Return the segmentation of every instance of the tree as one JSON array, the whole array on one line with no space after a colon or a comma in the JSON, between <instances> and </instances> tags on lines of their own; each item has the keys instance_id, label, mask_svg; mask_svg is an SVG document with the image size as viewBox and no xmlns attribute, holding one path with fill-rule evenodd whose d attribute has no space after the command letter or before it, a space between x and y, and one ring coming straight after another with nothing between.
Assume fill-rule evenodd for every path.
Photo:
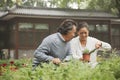
<instances>
[{"instance_id":1,"label":"tree","mask_svg":"<svg viewBox=\"0 0 120 80\"><path fill-rule=\"evenodd\" d=\"M55 8L74 8L75 5L77 9L78 8L81 8L80 3L81 5L81 2L87 1L85 0L1 0L0 3L0 8L4 8L3 9L7 7L8 8L10 8L15 5L27 6L34 7L41 7L46 8L44 7Z\"/></svg>"},{"instance_id":2,"label":"tree","mask_svg":"<svg viewBox=\"0 0 120 80\"><path fill-rule=\"evenodd\" d=\"M33 6L38 7L43 7L56 8L74 8L70 5L75 4L79 7L81 7L79 5L81 1L85 1L83 0L28 0L24 3L22 4L26 6L30 6L35 7Z\"/></svg>"},{"instance_id":3,"label":"tree","mask_svg":"<svg viewBox=\"0 0 120 80\"><path fill-rule=\"evenodd\" d=\"M81 3L86 1L90 1L88 0L49 0L50 6L48 7L55 8L68 8L77 9L81 9L82 8Z\"/></svg>"},{"instance_id":4,"label":"tree","mask_svg":"<svg viewBox=\"0 0 120 80\"><path fill-rule=\"evenodd\" d=\"M120 18L120 0L0 0L0 9L6 9L10 8L15 5L27 6L34 7L50 8L67 8L80 9L84 9L82 8L87 9L99 10L111 12L115 14L119 15Z\"/></svg>"},{"instance_id":5,"label":"tree","mask_svg":"<svg viewBox=\"0 0 120 80\"><path fill-rule=\"evenodd\" d=\"M87 9L90 9L99 10L111 12L118 15L119 17L120 15L120 5L119 7L120 4L120 0L91 0L88 5Z\"/></svg>"},{"instance_id":6,"label":"tree","mask_svg":"<svg viewBox=\"0 0 120 80\"><path fill-rule=\"evenodd\" d=\"M120 18L120 0L115 0L116 2L116 7L118 11L118 15Z\"/></svg>"},{"instance_id":7,"label":"tree","mask_svg":"<svg viewBox=\"0 0 120 80\"><path fill-rule=\"evenodd\" d=\"M23 2L22 5L23 6L38 7L45 7L43 8L47 7L47 2L44 0L27 0Z\"/></svg>"},{"instance_id":8,"label":"tree","mask_svg":"<svg viewBox=\"0 0 120 80\"><path fill-rule=\"evenodd\" d=\"M5 10L10 8L14 5L21 5L22 4L22 0L0 0L0 9L1 9Z\"/></svg>"}]
</instances>

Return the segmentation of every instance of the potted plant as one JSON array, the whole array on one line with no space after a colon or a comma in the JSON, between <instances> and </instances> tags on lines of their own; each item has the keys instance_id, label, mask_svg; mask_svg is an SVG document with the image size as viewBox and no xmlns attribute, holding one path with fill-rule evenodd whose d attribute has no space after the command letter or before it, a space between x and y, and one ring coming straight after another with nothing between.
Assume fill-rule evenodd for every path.
<instances>
[{"instance_id":1,"label":"potted plant","mask_svg":"<svg viewBox=\"0 0 120 80\"><path fill-rule=\"evenodd\" d=\"M83 61L88 62L90 61L90 57L89 50L87 48L83 50Z\"/></svg>"},{"instance_id":2,"label":"potted plant","mask_svg":"<svg viewBox=\"0 0 120 80\"><path fill-rule=\"evenodd\" d=\"M94 52L96 49L96 48L91 51L90 50L86 48L86 49L83 50L83 61L88 62L90 61L90 54Z\"/></svg>"}]
</instances>

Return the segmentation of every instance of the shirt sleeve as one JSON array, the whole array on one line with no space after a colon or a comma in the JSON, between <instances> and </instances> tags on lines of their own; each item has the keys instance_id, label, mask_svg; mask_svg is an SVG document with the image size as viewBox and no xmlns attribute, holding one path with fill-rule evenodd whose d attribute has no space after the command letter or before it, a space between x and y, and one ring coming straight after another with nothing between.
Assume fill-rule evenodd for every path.
<instances>
[{"instance_id":1,"label":"shirt sleeve","mask_svg":"<svg viewBox=\"0 0 120 80\"><path fill-rule=\"evenodd\" d=\"M34 54L34 58L35 57L37 62L39 62L43 61L44 62L50 61L55 57L53 57L49 55L50 53L50 40L46 39L44 39L40 46L37 48Z\"/></svg>"},{"instance_id":2,"label":"shirt sleeve","mask_svg":"<svg viewBox=\"0 0 120 80\"><path fill-rule=\"evenodd\" d=\"M110 49L112 48L110 44L102 41L102 45L101 49L111 50Z\"/></svg>"},{"instance_id":3,"label":"shirt sleeve","mask_svg":"<svg viewBox=\"0 0 120 80\"><path fill-rule=\"evenodd\" d=\"M97 43L99 41L103 44L102 45L100 49L98 50L105 50L103 49L107 50L110 50L112 48L110 44L106 42L102 41L98 40L99 39L94 38L94 41Z\"/></svg>"}]
</instances>

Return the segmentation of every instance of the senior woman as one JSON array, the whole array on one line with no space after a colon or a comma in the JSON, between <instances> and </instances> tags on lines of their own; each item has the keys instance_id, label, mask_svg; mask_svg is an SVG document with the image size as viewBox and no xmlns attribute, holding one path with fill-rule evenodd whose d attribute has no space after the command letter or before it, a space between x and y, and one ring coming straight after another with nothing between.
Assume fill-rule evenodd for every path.
<instances>
[{"instance_id":1,"label":"senior woman","mask_svg":"<svg viewBox=\"0 0 120 80\"><path fill-rule=\"evenodd\" d=\"M82 22L78 24L77 31L78 36L74 38L71 40L71 44L72 50L73 58L77 59L81 59L79 60L83 59L82 53L83 55L82 51L87 48L88 49L91 51L95 49L97 49L92 53L90 55L90 64L91 62L92 66L95 66L97 63L97 53L99 49L105 49L110 50L111 49L111 45L107 43L97 39L93 37L90 37L89 34L89 28L87 27L89 27L87 23L88 22Z\"/></svg>"}]
</instances>

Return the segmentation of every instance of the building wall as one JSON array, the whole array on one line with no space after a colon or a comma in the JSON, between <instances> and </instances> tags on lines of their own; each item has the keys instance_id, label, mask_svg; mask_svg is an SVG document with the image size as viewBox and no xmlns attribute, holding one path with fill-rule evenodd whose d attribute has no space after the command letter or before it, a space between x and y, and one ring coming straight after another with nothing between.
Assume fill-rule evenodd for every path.
<instances>
[{"instance_id":1,"label":"building wall","mask_svg":"<svg viewBox=\"0 0 120 80\"><path fill-rule=\"evenodd\" d=\"M112 41L111 39L112 47L120 50L120 24L112 24L111 27L111 35Z\"/></svg>"},{"instance_id":2,"label":"building wall","mask_svg":"<svg viewBox=\"0 0 120 80\"><path fill-rule=\"evenodd\" d=\"M0 21L0 47L1 49L8 48L9 47L7 39L8 41L9 37L9 35L8 37L9 33L9 28L7 24L7 20L6 22L4 21Z\"/></svg>"},{"instance_id":3,"label":"building wall","mask_svg":"<svg viewBox=\"0 0 120 80\"><path fill-rule=\"evenodd\" d=\"M33 55L33 51L37 48L44 38L50 34L55 33L58 26L61 20L51 19L33 19L23 18L25 19L21 18L18 18L11 20L11 23L13 23L11 27L10 45L12 47L9 47L15 50L14 53L14 57L17 58L22 58L25 53L27 54L25 55L28 55L32 57ZM30 51L33 50L32 52ZM24 53L22 53L23 51ZM29 56L25 56L27 57Z\"/></svg>"},{"instance_id":4,"label":"building wall","mask_svg":"<svg viewBox=\"0 0 120 80\"><path fill-rule=\"evenodd\" d=\"M6 26L7 30L4 35L8 34L7 38L2 38L5 39L5 43L9 46L5 46L6 49L8 49L9 57L12 58L28 58L33 57L34 50L37 48L45 37L56 32L57 28L64 19L47 19L39 18L41 19L29 18L15 18L8 21L7 28ZM113 48L115 47L119 48L120 46L120 44L118 44L120 39L119 35L118 38L114 40L114 39L111 40L111 30L110 20L106 20L90 19L76 19L75 21L79 22L84 21L88 22L90 30L90 36L96 37L97 38L103 41L110 43L113 47ZM112 27L116 26L120 26L118 25L113 25ZM4 26L7 24L1 24ZM115 30L117 29L119 28L115 28ZM120 33L120 29L118 32ZM40 27L43 26L45 27ZM114 38L113 36L112 37L113 38ZM118 41L115 41L116 40Z\"/></svg>"}]
</instances>

